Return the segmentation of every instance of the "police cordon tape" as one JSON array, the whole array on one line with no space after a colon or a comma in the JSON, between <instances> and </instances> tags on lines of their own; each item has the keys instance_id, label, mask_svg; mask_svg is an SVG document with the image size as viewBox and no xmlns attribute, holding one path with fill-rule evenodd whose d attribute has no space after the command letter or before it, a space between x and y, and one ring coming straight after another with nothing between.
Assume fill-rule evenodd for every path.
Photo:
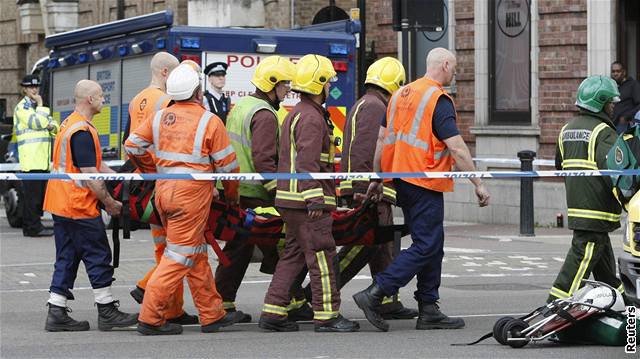
<instances>
[{"instance_id":1,"label":"police cordon tape","mask_svg":"<svg viewBox=\"0 0 640 359\"><path fill-rule=\"evenodd\" d=\"M127 180L158 180L162 179L212 181L217 180L238 180L242 181L253 180L287 180L291 179L304 180L356 180L406 178L447 178L456 179L487 178L559 177L581 177L604 176L640 175L640 169L633 170L573 170L551 171L484 171L462 172L400 172L390 173L386 172L320 173L217 173L151 174L125 173L32 173L0 173L0 180L98 180L120 181Z\"/></svg>"}]
</instances>

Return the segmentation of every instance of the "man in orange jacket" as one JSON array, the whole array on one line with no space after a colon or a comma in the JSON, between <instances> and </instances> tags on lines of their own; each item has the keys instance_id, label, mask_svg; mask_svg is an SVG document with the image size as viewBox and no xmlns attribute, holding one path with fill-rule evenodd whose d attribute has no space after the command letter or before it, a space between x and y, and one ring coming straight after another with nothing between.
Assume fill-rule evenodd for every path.
<instances>
[{"instance_id":1,"label":"man in orange jacket","mask_svg":"<svg viewBox=\"0 0 640 359\"><path fill-rule=\"evenodd\" d=\"M183 280L187 278L194 302L199 312L202 333L217 332L222 327L234 324L242 319L241 312L228 313L224 310L221 297L217 291L209 263L204 232L211 202L217 195L213 181L177 180L157 180L155 202L163 224L167 231L167 245L159 264L148 283L139 319L138 332L145 335L182 334L182 325L175 323L167 322L167 304ZM169 76L167 83L167 93L173 97L175 104L147 119L126 141L125 148L131 159L141 168L155 167L160 174L184 173L237 173L239 169L234 151L221 120L202 107L201 75L189 64L180 64ZM238 181L224 181L225 197L229 205L238 205ZM154 145L154 157L147 149Z\"/></svg>"},{"instance_id":2,"label":"man in orange jacket","mask_svg":"<svg viewBox=\"0 0 640 359\"><path fill-rule=\"evenodd\" d=\"M435 48L427 55L427 72L425 76L399 89L392 97L387 112L386 134L381 156L377 154L374 158L381 159L381 167L384 172L450 172L455 162L458 169L464 171L475 171L470 153L456 126L456 114L453 101L443 88L451 84L456 72L456 60L454 54L443 48ZM453 180L449 178L436 179L428 178L394 178L398 204L403 210L405 222L409 229L413 243L407 250L403 250L385 270L377 274L371 286L353 296L356 303L364 312L369 322L381 330L387 331L389 327L379 312L381 301L386 296L393 295L415 277L417 277L417 289L414 294L419 306L419 314L415 329L452 329L465 327L462 318L450 318L440 311L438 305L444 242L444 211L443 192L453 192ZM490 195L479 178L472 178L480 207L488 205ZM380 188L379 184L373 182L369 188Z\"/></svg>"},{"instance_id":3,"label":"man in orange jacket","mask_svg":"<svg viewBox=\"0 0 640 359\"><path fill-rule=\"evenodd\" d=\"M125 134L124 141L128 138L130 129L135 131L144 120L152 116L158 111L167 107L171 101L171 96L166 94L166 82L170 72L180 63L174 56L166 52L160 52L154 55L150 63L151 79L149 86L136 95L129 104L129 122ZM145 290L149 279L156 269L166 247L166 230L161 226L151 224L150 227L155 249L155 257L156 263L138 283L130 293L134 300L141 304L143 300ZM184 300L183 295L183 283L180 283L179 287L167 305L167 317L170 322L186 325L191 324L198 324L197 316L187 314L183 309Z\"/></svg>"},{"instance_id":4,"label":"man in orange jacket","mask_svg":"<svg viewBox=\"0 0 640 359\"><path fill-rule=\"evenodd\" d=\"M99 314L98 319L99 330L110 330L115 327L127 327L136 324L138 315L125 313L118 310L118 301L114 300L111 290L114 270L111 264L111 253L105 228L98 206L98 200L102 203L109 214L115 216L120 214L122 204L110 196L103 181L91 180L82 181L72 180L49 180L44 200L44 210L53 214L55 239L56 259L48 303L49 307L45 328L48 331L82 331L89 330L89 323L85 321L77 321L68 316L67 299L74 299L72 291L80 261L84 263L93 291ZM114 172L102 160L98 133L91 122L94 115L99 113L104 101L103 93L99 84L93 81L81 80L76 85L74 94L75 100L74 112L63 121L55 141L53 155L53 173L97 173Z\"/></svg>"}]
</instances>

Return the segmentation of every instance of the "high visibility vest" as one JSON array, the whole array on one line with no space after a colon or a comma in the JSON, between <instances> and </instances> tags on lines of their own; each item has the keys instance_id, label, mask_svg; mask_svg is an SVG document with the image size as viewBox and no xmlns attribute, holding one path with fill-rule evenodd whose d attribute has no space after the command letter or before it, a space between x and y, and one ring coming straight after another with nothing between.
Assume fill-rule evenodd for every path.
<instances>
[{"instance_id":1,"label":"high visibility vest","mask_svg":"<svg viewBox=\"0 0 640 359\"><path fill-rule=\"evenodd\" d=\"M256 173L252 155L252 143L251 122L257 111L266 110L272 112L277 119L276 111L265 101L252 96L245 96L239 100L230 113L227 119L226 125L226 129L236 154L238 163L240 167L240 172L247 173ZM267 200L271 197L268 192L276 188L276 181L272 180L263 184L262 181L241 181L239 189L240 195L246 197ZM279 137L272 139L277 142Z\"/></svg>"},{"instance_id":2,"label":"high visibility vest","mask_svg":"<svg viewBox=\"0 0 640 359\"><path fill-rule=\"evenodd\" d=\"M130 134L147 118L151 116L156 112L167 107L172 98L161 90L154 87L148 87L144 89L133 98L129 104L130 128Z\"/></svg>"},{"instance_id":3,"label":"high visibility vest","mask_svg":"<svg viewBox=\"0 0 640 359\"><path fill-rule=\"evenodd\" d=\"M381 167L384 172L444 172L451 171L454 161L447 148L446 144L438 139L433 133L432 123L435 107L440 96L446 96L450 98L440 84L433 80L423 77L401 88L393 95L387 110L387 123L381 161ZM448 178L437 179L423 178L402 178L402 180L427 189L439 192L453 192L453 180Z\"/></svg>"},{"instance_id":4,"label":"high visibility vest","mask_svg":"<svg viewBox=\"0 0 640 359\"><path fill-rule=\"evenodd\" d=\"M49 180L45 196L43 209L51 213L60 216L75 219L95 218L101 215L98 207L98 200L94 193L80 180ZM96 153L96 168L101 168L102 160L98 133L95 127L91 124L90 120L83 117L78 112L74 112L60 125L60 131L56 137L54 145L52 173L80 173L80 169L74 165L72 160L71 141L72 135L79 131L88 131L92 136Z\"/></svg>"},{"instance_id":5,"label":"high visibility vest","mask_svg":"<svg viewBox=\"0 0 640 359\"><path fill-rule=\"evenodd\" d=\"M59 127L55 120L51 117L49 108L41 106L33 108L31 100L25 96L16 106L14 110L13 121L13 125L14 133L18 148L19 160L21 171L42 170L47 171L50 169L52 136L57 132ZM54 128L50 131L46 128L51 124Z\"/></svg>"}]
</instances>

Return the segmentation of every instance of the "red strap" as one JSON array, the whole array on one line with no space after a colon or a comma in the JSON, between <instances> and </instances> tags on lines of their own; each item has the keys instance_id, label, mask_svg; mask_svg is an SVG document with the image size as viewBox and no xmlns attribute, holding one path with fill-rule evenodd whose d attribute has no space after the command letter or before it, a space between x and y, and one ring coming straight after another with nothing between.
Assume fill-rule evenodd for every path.
<instances>
[{"instance_id":1,"label":"red strap","mask_svg":"<svg viewBox=\"0 0 640 359\"><path fill-rule=\"evenodd\" d=\"M223 267L229 267L231 263L227 256L224 253L217 242L211 231L206 231L205 234L206 241L209 243L218 257L219 260Z\"/></svg>"}]
</instances>

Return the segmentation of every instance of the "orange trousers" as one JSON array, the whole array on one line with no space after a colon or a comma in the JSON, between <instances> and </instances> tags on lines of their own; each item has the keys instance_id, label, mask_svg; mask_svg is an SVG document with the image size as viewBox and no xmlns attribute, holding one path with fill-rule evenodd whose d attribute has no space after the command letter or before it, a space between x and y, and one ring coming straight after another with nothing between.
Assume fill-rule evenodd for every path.
<instances>
[{"instance_id":1,"label":"orange trousers","mask_svg":"<svg viewBox=\"0 0 640 359\"><path fill-rule=\"evenodd\" d=\"M204 234L205 227L213 194L213 183L181 180L177 181L159 180L156 185L156 206L167 233L166 247L156 269L149 279L139 317L139 321L152 325L162 325L167 321L169 305L177 290L182 288L183 279L187 279L194 303L199 313L200 323L204 326L212 323L223 317L226 313L223 307L221 295L217 292L211 268L208 261L207 246Z\"/></svg>"},{"instance_id":2,"label":"orange trousers","mask_svg":"<svg viewBox=\"0 0 640 359\"><path fill-rule=\"evenodd\" d=\"M166 231L162 226L150 224L150 227L155 249L154 251L156 263L137 284L137 286L146 291L148 281L156 270L166 248ZM167 319L178 318L184 314L183 306L184 302L183 294L184 290L183 282L181 282L173 295L169 300L166 313Z\"/></svg>"}]
</instances>

